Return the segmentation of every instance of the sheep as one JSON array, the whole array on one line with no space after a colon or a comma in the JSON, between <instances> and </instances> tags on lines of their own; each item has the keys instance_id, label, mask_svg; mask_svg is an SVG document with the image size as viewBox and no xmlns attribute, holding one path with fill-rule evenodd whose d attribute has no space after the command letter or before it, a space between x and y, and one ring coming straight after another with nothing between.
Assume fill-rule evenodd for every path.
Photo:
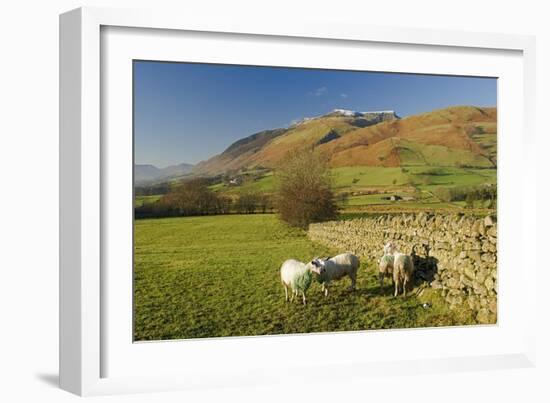
<instances>
[{"instance_id":1,"label":"sheep","mask_svg":"<svg viewBox=\"0 0 550 403\"><path fill-rule=\"evenodd\" d=\"M359 258L351 253L344 253L331 258L319 259L313 259L310 263L313 272L317 274L317 279L322 285L322 291L325 295L325 297L328 296L328 286L331 280L338 280L346 276L348 276L351 280L351 285L350 289L355 289L357 273L360 263Z\"/></svg>"},{"instance_id":2,"label":"sheep","mask_svg":"<svg viewBox=\"0 0 550 403\"><path fill-rule=\"evenodd\" d=\"M311 284L313 275L312 272L312 266L293 259L288 259L282 265L280 271L281 279L285 292L285 301L289 301L288 290L289 286L292 291L292 296L290 300L292 302L299 292L301 292L304 306L306 303L306 297L305 293Z\"/></svg>"},{"instance_id":3,"label":"sheep","mask_svg":"<svg viewBox=\"0 0 550 403\"><path fill-rule=\"evenodd\" d=\"M378 260L379 266L379 278L380 288L383 288L383 283L384 277L391 277L393 281L394 258L393 254L385 254L382 258Z\"/></svg>"},{"instance_id":4,"label":"sheep","mask_svg":"<svg viewBox=\"0 0 550 403\"><path fill-rule=\"evenodd\" d=\"M396 244L392 241L390 241L385 244L383 249L384 255L393 255L396 251L397 253L397 248Z\"/></svg>"},{"instance_id":5,"label":"sheep","mask_svg":"<svg viewBox=\"0 0 550 403\"><path fill-rule=\"evenodd\" d=\"M401 287L403 291L404 296L408 285L412 280L414 272L414 264L413 259L410 255L402 254L404 253L395 252L393 256L393 277L395 288L394 296L397 296Z\"/></svg>"}]
</instances>

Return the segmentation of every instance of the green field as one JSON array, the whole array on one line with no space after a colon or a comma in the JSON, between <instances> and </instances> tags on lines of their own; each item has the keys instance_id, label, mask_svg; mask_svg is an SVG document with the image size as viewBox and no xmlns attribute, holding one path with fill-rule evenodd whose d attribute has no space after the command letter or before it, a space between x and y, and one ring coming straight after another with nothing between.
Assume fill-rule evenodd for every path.
<instances>
[{"instance_id":1,"label":"green field","mask_svg":"<svg viewBox=\"0 0 550 403\"><path fill-rule=\"evenodd\" d=\"M479 167L493 167L492 161L481 155L472 153L468 150L463 150L451 148L439 145L423 144L407 140L401 139L399 143L399 153L402 166L422 165L437 166L458 166L462 164Z\"/></svg>"},{"instance_id":2,"label":"green field","mask_svg":"<svg viewBox=\"0 0 550 403\"><path fill-rule=\"evenodd\" d=\"M140 207L146 204L154 203L160 199L162 195L151 195L149 196L135 196L134 205L134 207Z\"/></svg>"},{"instance_id":3,"label":"green field","mask_svg":"<svg viewBox=\"0 0 550 403\"><path fill-rule=\"evenodd\" d=\"M272 173L270 172L266 174L255 180L249 180L238 186L232 186L225 184L221 183L214 185L210 186L210 189L217 192L223 192L229 194L239 194L248 192L263 193L270 193L274 191L275 187L275 181Z\"/></svg>"},{"instance_id":4,"label":"green field","mask_svg":"<svg viewBox=\"0 0 550 403\"><path fill-rule=\"evenodd\" d=\"M333 168L331 172L333 179L335 189L344 190L350 190L354 188L373 187L400 186L409 184L409 176L403 172L401 168L396 167L394 168L357 166L359 167L351 167Z\"/></svg>"},{"instance_id":5,"label":"green field","mask_svg":"<svg viewBox=\"0 0 550 403\"><path fill-rule=\"evenodd\" d=\"M479 185L485 183L492 184L496 184L497 176L497 169L469 168L443 167L414 167L409 170L411 181L414 185L421 189L433 189L437 187L472 186Z\"/></svg>"},{"instance_id":6,"label":"green field","mask_svg":"<svg viewBox=\"0 0 550 403\"><path fill-rule=\"evenodd\" d=\"M362 188L413 186L419 189L427 189L441 186L445 187L462 186L472 186L484 183L496 183L496 169L447 167L424 166L394 167L349 167L335 168L331 170L335 188L339 190L352 190Z\"/></svg>"},{"instance_id":7,"label":"green field","mask_svg":"<svg viewBox=\"0 0 550 403\"><path fill-rule=\"evenodd\" d=\"M308 304L286 303L279 276L279 268L283 261L290 258L306 261L316 256L330 255L341 251L331 250L311 242L302 230L292 229L281 223L275 215L254 214L139 220L135 221L135 265L134 272L135 340L150 340L276 334L454 325L474 323L469 314L455 310L451 311L434 291L427 288L419 298L413 292L405 297L393 298L389 283L380 292L373 262L362 262L356 292L348 292L349 279L334 284L327 299L321 295L320 284L314 283L308 293ZM433 305L431 309L425 309L420 305L428 299Z\"/></svg>"},{"instance_id":8,"label":"green field","mask_svg":"<svg viewBox=\"0 0 550 403\"><path fill-rule=\"evenodd\" d=\"M351 212L386 211L422 211L465 210L465 203L461 201L440 200L437 196L437 188L459 188L480 186L486 184L496 184L497 170L493 168L474 168L418 165L403 167L368 167L364 166L333 168L330 173L333 189L336 195L348 195L345 202L338 198L341 211ZM253 171L248 171L248 175L241 185L230 185L226 182L219 182L209 186L211 191L229 196L234 201L244 194L271 195L276 191L276 180L272 172L258 172L252 175ZM140 207L148 203L155 203L162 195L136 196L135 207ZM489 203L479 200L474 203L475 208L486 213L494 210L489 209ZM405 198L405 200L393 201L386 199L392 195L397 195Z\"/></svg>"},{"instance_id":9,"label":"green field","mask_svg":"<svg viewBox=\"0 0 550 403\"><path fill-rule=\"evenodd\" d=\"M331 169L331 175L334 191L339 192L360 192L365 189L383 191L385 190L395 192L391 194L404 195L403 191L409 192L413 189L431 191L439 187L474 186L486 183L495 185L497 177L497 170L492 168L468 168L419 165L421 166L393 167L370 167L364 166L335 168ZM231 186L219 183L210 187L213 191L231 194L238 194L244 192L269 193L274 192L276 184L271 172L254 180L250 180L238 186ZM376 197L364 198L366 205L371 204ZM427 196L423 196L419 201L431 203ZM379 194L378 201L388 204L390 203L381 199Z\"/></svg>"}]
</instances>

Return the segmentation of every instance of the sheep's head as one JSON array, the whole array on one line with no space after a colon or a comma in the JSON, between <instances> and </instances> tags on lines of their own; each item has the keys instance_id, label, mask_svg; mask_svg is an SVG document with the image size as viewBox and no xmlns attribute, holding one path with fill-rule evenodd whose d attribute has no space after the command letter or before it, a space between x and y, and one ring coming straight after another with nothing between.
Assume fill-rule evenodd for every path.
<instances>
[{"instance_id":1,"label":"sheep's head","mask_svg":"<svg viewBox=\"0 0 550 403\"><path fill-rule=\"evenodd\" d=\"M317 274L318 275L323 275L326 271L325 264L325 260L317 258L315 258L309 263L308 264L309 267L312 272Z\"/></svg>"},{"instance_id":2,"label":"sheep's head","mask_svg":"<svg viewBox=\"0 0 550 403\"><path fill-rule=\"evenodd\" d=\"M390 241L385 244L383 249L384 253L384 255L392 255L396 252L397 248L394 242Z\"/></svg>"}]
</instances>

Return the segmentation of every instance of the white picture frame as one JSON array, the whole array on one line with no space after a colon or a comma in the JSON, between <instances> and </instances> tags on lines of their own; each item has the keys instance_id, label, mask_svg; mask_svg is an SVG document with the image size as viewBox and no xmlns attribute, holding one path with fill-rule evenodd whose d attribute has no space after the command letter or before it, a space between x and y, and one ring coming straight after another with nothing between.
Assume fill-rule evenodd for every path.
<instances>
[{"instance_id":1,"label":"white picture frame","mask_svg":"<svg viewBox=\"0 0 550 403\"><path fill-rule=\"evenodd\" d=\"M520 120L513 122L523 134L518 141L525 165L516 175L526 188L534 187L533 179L524 174L532 167L529 156L533 148L535 69L534 38L528 36L376 27L309 21L299 25L281 25L277 22L233 20L217 21L159 12L94 8L81 8L61 15L60 20L60 384L63 389L81 395L112 394L236 385L240 386L279 382L290 382L313 377L313 368L335 369L338 378L386 374L427 373L446 371L528 367L535 364L534 332L535 295L523 286L535 273L534 255L525 253L521 262L522 274L515 285L524 295L518 307L512 307L511 301L499 302L499 312L516 309L523 314L523 321L509 325L515 339L513 347L503 344L486 354L481 351L456 350L451 355L405 355L399 361L396 357L327 362L313 361L302 367L291 363L284 371L272 361L267 361L261 372L252 370L254 363L246 360L232 368L220 366L208 374L208 357L202 370L188 371L192 367L201 368L200 355L191 352L212 350L222 357L231 358L230 350L242 354L252 348L259 357L269 349L286 348L303 348L313 340L328 342L336 338L352 346L365 340L366 332L299 336L232 338L226 342L203 340L188 345L162 342L154 352L151 347L127 348L113 343L110 333L120 333L107 318L114 315L108 298L106 252L109 248L103 232L114 216L105 214L110 176L109 154L125 143L115 144L101 135L110 129L102 103L104 94L117 85L102 79L106 43L102 41L102 30L112 27L119 29L141 29L171 32L172 39L162 46L160 37L151 39L161 49L168 49L178 32L191 32L197 37L210 34L251 37L256 41L286 42L331 41L331 46L374 44L379 47L396 45L460 51L466 49L480 55L493 52L514 52L516 67L521 66L521 85L515 89L522 107ZM505 207L517 212L510 225L501 225L499 203L499 228L504 234L499 233L499 251L512 224L519 224L522 230L510 235L509 241L518 241L526 251L528 233L534 234L534 211L520 198ZM106 364L120 350L126 351L118 360L131 362L132 354L160 357L169 369L154 376L146 371L134 373L121 366L114 372ZM498 326L507 327L500 322L497 326L478 329L474 337L500 337ZM186 348L189 360L168 363L166 357ZM470 329L454 329L451 337L469 338ZM512 180L510 171L499 167L499 181ZM413 336L430 337L427 332L440 332L428 329ZM382 332L370 332L368 337L381 339ZM393 339L405 336L403 332L390 332ZM499 263L507 258L507 254L499 254ZM254 54L249 60L259 59L262 54ZM323 382L323 377L317 374L314 380ZM216 61L222 61L230 56L222 55ZM323 371L327 376L334 378L334 373ZM437 70L441 74L454 72Z\"/></svg>"}]
</instances>

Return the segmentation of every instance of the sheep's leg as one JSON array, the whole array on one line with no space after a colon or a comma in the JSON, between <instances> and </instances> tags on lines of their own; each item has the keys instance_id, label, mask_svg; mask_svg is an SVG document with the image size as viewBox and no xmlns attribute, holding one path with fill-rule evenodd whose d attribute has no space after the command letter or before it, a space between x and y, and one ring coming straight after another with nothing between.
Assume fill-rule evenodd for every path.
<instances>
[{"instance_id":1,"label":"sheep's leg","mask_svg":"<svg viewBox=\"0 0 550 403\"><path fill-rule=\"evenodd\" d=\"M329 296L328 295L328 283L323 286L325 286L324 291L325 297Z\"/></svg>"},{"instance_id":2,"label":"sheep's leg","mask_svg":"<svg viewBox=\"0 0 550 403\"><path fill-rule=\"evenodd\" d=\"M395 281L395 286L394 297L397 297L399 289L399 281Z\"/></svg>"},{"instance_id":3,"label":"sheep's leg","mask_svg":"<svg viewBox=\"0 0 550 403\"><path fill-rule=\"evenodd\" d=\"M303 304L306 305L306 301L305 292L303 291L302 290Z\"/></svg>"},{"instance_id":4,"label":"sheep's leg","mask_svg":"<svg viewBox=\"0 0 550 403\"><path fill-rule=\"evenodd\" d=\"M407 286L408 283L406 277L403 281L403 296L407 295L406 294Z\"/></svg>"},{"instance_id":5,"label":"sheep's leg","mask_svg":"<svg viewBox=\"0 0 550 403\"><path fill-rule=\"evenodd\" d=\"M383 287L384 274L383 272L379 272L379 281L380 289L384 288Z\"/></svg>"},{"instance_id":6,"label":"sheep's leg","mask_svg":"<svg viewBox=\"0 0 550 403\"><path fill-rule=\"evenodd\" d=\"M351 277L351 290L355 290L356 288L356 273L355 271Z\"/></svg>"},{"instance_id":7,"label":"sheep's leg","mask_svg":"<svg viewBox=\"0 0 550 403\"><path fill-rule=\"evenodd\" d=\"M289 297L288 296L288 290L286 284L284 284L285 298L285 302L288 302Z\"/></svg>"},{"instance_id":8,"label":"sheep's leg","mask_svg":"<svg viewBox=\"0 0 550 403\"><path fill-rule=\"evenodd\" d=\"M291 302L293 302L296 295L296 291L294 290L292 290L292 295L290 301Z\"/></svg>"}]
</instances>

